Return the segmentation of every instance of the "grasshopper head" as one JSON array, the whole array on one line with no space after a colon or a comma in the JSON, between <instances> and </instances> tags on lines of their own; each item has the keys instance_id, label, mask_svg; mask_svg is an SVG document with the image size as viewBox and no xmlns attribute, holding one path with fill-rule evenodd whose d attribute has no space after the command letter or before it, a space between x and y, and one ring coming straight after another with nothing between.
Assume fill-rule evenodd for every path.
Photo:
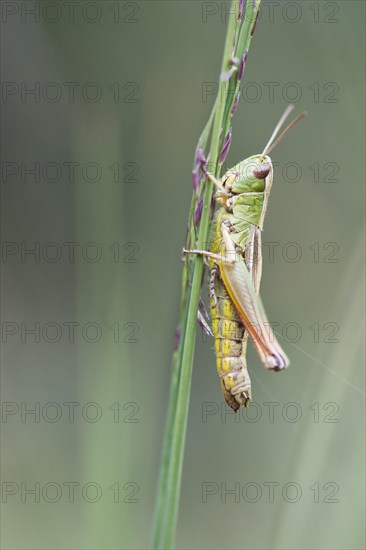
<instances>
[{"instance_id":1,"label":"grasshopper head","mask_svg":"<svg viewBox=\"0 0 366 550\"><path fill-rule=\"evenodd\" d=\"M294 105L289 105L284 112L277 124L262 154L252 156L239 163L233 168L227 171L222 180L223 189L217 192L217 197L223 205L228 204L232 195L244 193L269 191L272 184L273 178L272 172L273 168L272 161L268 155L278 144L293 126L307 114L304 112L300 113L285 129L277 138L278 133L289 114L293 109Z\"/></svg>"},{"instance_id":2,"label":"grasshopper head","mask_svg":"<svg viewBox=\"0 0 366 550\"><path fill-rule=\"evenodd\" d=\"M266 179L273 169L271 159L266 155L253 155L238 164L227 172L223 178L223 184L229 193L233 193L237 194L249 192L263 192L266 187Z\"/></svg>"}]
</instances>

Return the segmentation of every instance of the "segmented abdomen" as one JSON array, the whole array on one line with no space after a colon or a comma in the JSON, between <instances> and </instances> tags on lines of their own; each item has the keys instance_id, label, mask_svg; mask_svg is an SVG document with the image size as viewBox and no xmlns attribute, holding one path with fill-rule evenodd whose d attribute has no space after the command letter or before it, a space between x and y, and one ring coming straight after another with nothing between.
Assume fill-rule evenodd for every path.
<instances>
[{"instance_id":1,"label":"segmented abdomen","mask_svg":"<svg viewBox=\"0 0 366 550\"><path fill-rule=\"evenodd\" d=\"M221 381L223 394L228 405L235 411L239 410L240 405L248 406L251 399L251 383L246 362L247 334L235 307L222 282L218 274L216 275L214 288L216 299L216 305L213 297L211 297L211 305L212 325L214 337L218 371Z\"/></svg>"}]
</instances>

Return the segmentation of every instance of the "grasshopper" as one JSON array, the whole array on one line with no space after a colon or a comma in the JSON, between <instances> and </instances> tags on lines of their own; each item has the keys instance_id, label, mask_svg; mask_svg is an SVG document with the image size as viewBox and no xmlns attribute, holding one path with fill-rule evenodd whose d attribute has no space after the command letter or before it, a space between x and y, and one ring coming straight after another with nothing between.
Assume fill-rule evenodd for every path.
<instances>
[{"instance_id":1,"label":"grasshopper","mask_svg":"<svg viewBox=\"0 0 366 550\"><path fill-rule=\"evenodd\" d=\"M267 369L277 371L284 370L289 364L289 360L271 331L259 293L262 268L261 245L261 234L273 178L273 165L268 153L281 141L284 136L306 113L302 113L293 120L274 142L277 135L294 106L289 105L278 122L262 154L254 155L242 161L226 172L220 181L206 171L207 176L217 188L216 202L221 205L215 217L210 250L184 250L185 253L200 254L207 258L210 271L210 303L218 372L221 379L222 390L227 403L235 412L242 406L247 407L251 400L251 384L246 361L247 340L249 335L262 362Z\"/></svg>"}]
</instances>

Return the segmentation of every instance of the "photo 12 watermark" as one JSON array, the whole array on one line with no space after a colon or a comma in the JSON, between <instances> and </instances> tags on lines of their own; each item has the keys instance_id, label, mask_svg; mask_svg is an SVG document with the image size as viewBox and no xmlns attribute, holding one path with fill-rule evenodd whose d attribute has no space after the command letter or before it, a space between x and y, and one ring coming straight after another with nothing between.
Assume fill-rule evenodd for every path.
<instances>
[{"instance_id":1,"label":"photo 12 watermark","mask_svg":"<svg viewBox=\"0 0 366 550\"><path fill-rule=\"evenodd\" d=\"M27 424L33 423L40 424L38 423L56 424L60 423L73 424L82 423L95 424L101 422L111 422L117 424L137 424L141 422L140 411L140 405L132 401L125 402L103 403L92 401L85 402L71 401L56 402L52 401L47 402L3 401L1 405L1 422L12 426L16 423Z\"/></svg>"},{"instance_id":2,"label":"photo 12 watermark","mask_svg":"<svg viewBox=\"0 0 366 550\"><path fill-rule=\"evenodd\" d=\"M140 23L141 19L143 2L116 0L101 0L97 1L79 0L55 0L51 1L15 0L5 0L1 2L1 20L3 24L20 23L25 25L44 24L59 24L61 25L70 24L74 25L84 23L92 25L109 23L126 24L135 24Z\"/></svg>"},{"instance_id":3,"label":"photo 12 watermark","mask_svg":"<svg viewBox=\"0 0 366 550\"><path fill-rule=\"evenodd\" d=\"M141 342L140 325L135 321L128 321L122 324L118 321L108 324L102 323L95 320L89 321L66 320L62 321L58 320L38 321L9 321L1 321L1 340L3 344L48 344L65 343L69 344L80 343L95 344L99 342L105 342L117 344L137 344Z\"/></svg>"},{"instance_id":4,"label":"photo 12 watermark","mask_svg":"<svg viewBox=\"0 0 366 550\"><path fill-rule=\"evenodd\" d=\"M57 162L55 161L44 162L38 161L12 161L1 161L1 183L5 185L8 184L56 184L60 183L67 184L78 184L83 183L92 184L100 182L103 186L107 183L135 184L140 182L140 169L138 164L133 161L120 162L116 161L103 165L93 160L85 161L66 160Z\"/></svg>"},{"instance_id":5,"label":"photo 12 watermark","mask_svg":"<svg viewBox=\"0 0 366 550\"><path fill-rule=\"evenodd\" d=\"M242 423L255 424L259 423L272 424L284 423L295 424L302 422L311 422L317 424L338 424L340 421L340 405L336 402L314 402L307 404L291 401L285 403L281 403L277 401L258 402L252 401L249 407L242 407L235 413L225 402L205 401L201 405L201 421L204 423Z\"/></svg>"},{"instance_id":6,"label":"photo 12 watermark","mask_svg":"<svg viewBox=\"0 0 366 550\"><path fill-rule=\"evenodd\" d=\"M274 1L263 0L260 5L257 18L257 22L264 24L271 24L283 22L292 25L301 22L309 24L309 23L330 25L339 23L341 20L341 3L330 1L315 2L309 1ZM201 7L201 14L202 22L206 24L216 22L220 22L226 25L229 17L231 13L239 14L241 12L243 3L239 0L231 4L222 0L212 0L210 1L203 1ZM250 12L243 13L244 20L248 22L252 21L252 16Z\"/></svg>"},{"instance_id":7,"label":"photo 12 watermark","mask_svg":"<svg viewBox=\"0 0 366 550\"><path fill-rule=\"evenodd\" d=\"M336 504L340 502L339 494L340 490L339 484L333 481L327 481L323 482L315 481L308 485L294 481L283 482L277 481L264 481L260 482L254 481L243 482L239 481L229 482L223 481L219 482L209 481L204 481L201 485L201 502L205 504L212 502L224 504L230 504L234 503L239 504L243 502L253 504L260 502L272 504L281 502L285 502L291 504L295 504L301 501L311 502L315 504L323 503L326 504Z\"/></svg>"},{"instance_id":8,"label":"photo 12 watermark","mask_svg":"<svg viewBox=\"0 0 366 550\"><path fill-rule=\"evenodd\" d=\"M84 482L72 480L43 482L39 481L15 481L11 480L1 482L1 493L2 503L10 505L15 503L30 504L45 504L66 503L73 504L82 502L90 504L94 504L104 500L111 503L122 504L138 504L140 501L140 485L135 481L129 481L123 482L115 481L110 484L106 485L96 481L90 481Z\"/></svg>"},{"instance_id":9,"label":"photo 12 watermark","mask_svg":"<svg viewBox=\"0 0 366 550\"><path fill-rule=\"evenodd\" d=\"M311 102L317 104L338 104L340 101L340 87L338 83L334 81L328 81L322 82L316 81L307 83L292 81L285 82L273 81L250 81L240 85L239 89L240 94L237 102L245 102L250 104L262 102L271 103L282 100L286 103L296 104L300 101L304 100L308 106ZM225 104L228 95L233 92L226 89L225 83L220 83L207 81L201 83L201 99L202 103L206 103L214 98L218 95L221 101Z\"/></svg>"},{"instance_id":10,"label":"photo 12 watermark","mask_svg":"<svg viewBox=\"0 0 366 550\"><path fill-rule=\"evenodd\" d=\"M48 81L50 82L30 81L3 81L1 84L1 102L4 104L13 103L28 104L57 104L61 103L68 104L86 103L90 104L94 104L106 101L111 101L114 103L124 103L129 104L138 103L141 101L139 84L133 81L116 82L104 83L95 81L87 82L70 81L66 82Z\"/></svg>"},{"instance_id":11,"label":"photo 12 watermark","mask_svg":"<svg viewBox=\"0 0 366 550\"><path fill-rule=\"evenodd\" d=\"M88 241L84 242L76 241L65 241L61 242L53 241L46 242L34 241L30 242L22 241L6 241L1 243L1 262L4 264L12 263L49 264L69 264L82 263L93 264L105 261L111 263L135 264L140 262L140 247L136 242L130 241L124 243L117 241L110 243L101 243L94 241Z\"/></svg>"}]
</instances>

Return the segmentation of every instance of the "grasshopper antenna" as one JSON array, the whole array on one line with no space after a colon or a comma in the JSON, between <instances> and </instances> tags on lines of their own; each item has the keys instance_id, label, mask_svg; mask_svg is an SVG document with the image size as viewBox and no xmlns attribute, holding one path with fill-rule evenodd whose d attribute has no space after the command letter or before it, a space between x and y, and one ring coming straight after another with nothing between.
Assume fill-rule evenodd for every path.
<instances>
[{"instance_id":1,"label":"grasshopper antenna","mask_svg":"<svg viewBox=\"0 0 366 550\"><path fill-rule=\"evenodd\" d=\"M285 129L275 141L274 140L285 121L295 106L291 103L286 109L277 124L262 154L262 155L266 155L276 147L285 136L291 128L308 114L305 110L296 117L292 121Z\"/></svg>"}]
</instances>

